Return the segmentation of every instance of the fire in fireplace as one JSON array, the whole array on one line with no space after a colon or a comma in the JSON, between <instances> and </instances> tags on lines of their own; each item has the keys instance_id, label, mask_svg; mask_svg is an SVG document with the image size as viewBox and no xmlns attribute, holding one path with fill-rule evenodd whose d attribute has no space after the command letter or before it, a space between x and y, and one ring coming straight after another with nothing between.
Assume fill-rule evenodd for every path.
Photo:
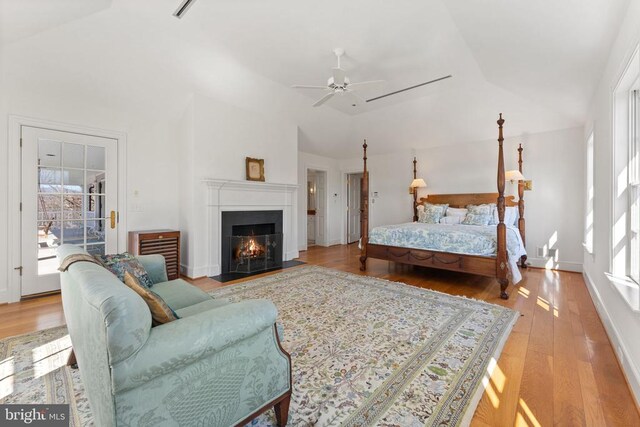
<instances>
[{"instance_id":1,"label":"fire in fireplace","mask_svg":"<svg viewBox=\"0 0 640 427\"><path fill-rule=\"evenodd\" d=\"M222 247L223 252L222 267L222 273L253 273L277 268L282 266L283 254L282 211L243 211L239 212L223 212L222 221L222 232L223 236Z\"/></svg>"},{"instance_id":2,"label":"fire in fireplace","mask_svg":"<svg viewBox=\"0 0 640 427\"><path fill-rule=\"evenodd\" d=\"M281 250L282 242L282 234L265 234L263 235L235 236L231 236L232 259L230 261L230 272L249 273L266 270L282 266Z\"/></svg>"}]
</instances>

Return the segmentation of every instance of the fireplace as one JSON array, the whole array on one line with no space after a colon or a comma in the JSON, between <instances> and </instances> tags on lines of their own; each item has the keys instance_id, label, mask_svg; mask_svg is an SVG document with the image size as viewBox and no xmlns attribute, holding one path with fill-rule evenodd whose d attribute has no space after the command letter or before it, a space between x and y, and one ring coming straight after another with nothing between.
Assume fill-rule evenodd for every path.
<instances>
[{"instance_id":1,"label":"fireplace","mask_svg":"<svg viewBox=\"0 0 640 427\"><path fill-rule=\"evenodd\" d=\"M249 274L281 267L283 259L282 211L224 211L222 215L222 228L221 232L222 242L222 273L242 273Z\"/></svg>"}]
</instances>

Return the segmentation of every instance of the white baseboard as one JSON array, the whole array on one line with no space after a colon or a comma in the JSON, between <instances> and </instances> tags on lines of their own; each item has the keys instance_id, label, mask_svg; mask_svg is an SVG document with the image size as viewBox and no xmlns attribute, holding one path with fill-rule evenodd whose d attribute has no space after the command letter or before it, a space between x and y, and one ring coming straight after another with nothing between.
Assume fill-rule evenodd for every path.
<instances>
[{"instance_id":1,"label":"white baseboard","mask_svg":"<svg viewBox=\"0 0 640 427\"><path fill-rule=\"evenodd\" d=\"M197 267L195 268L181 263L181 274L193 279L194 278L217 275L220 274L220 266L204 267Z\"/></svg>"},{"instance_id":2,"label":"white baseboard","mask_svg":"<svg viewBox=\"0 0 640 427\"><path fill-rule=\"evenodd\" d=\"M552 268L546 267L549 260L548 258L527 258L527 263L533 267L538 268L557 270L569 271L574 272L583 272L583 264L576 262L560 261L554 262Z\"/></svg>"},{"instance_id":3,"label":"white baseboard","mask_svg":"<svg viewBox=\"0 0 640 427\"><path fill-rule=\"evenodd\" d=\"M294 251L289 251L285 253L284 260L287 261L292 260L299 257L299 251L297 250L292 250Z\"/></svg>"},{"instance_id":4,"label":"white baseboard","mask_svg":"<svg viewBox=\"0 0 640 427\"><path fill-rule=\"evenodd\" d=\"M601 320L602 320L606 332L614 348L614 352L622 368L624 374L629 384L637 405L640 406L640 372L634 361L630 356L628 351L624 343L620 338L620 334L613 323L609 314L601 299L600 295L591 278L587 272L583 272L583 276L587 285L587 287Z\"/></svg>"}]
</instances>

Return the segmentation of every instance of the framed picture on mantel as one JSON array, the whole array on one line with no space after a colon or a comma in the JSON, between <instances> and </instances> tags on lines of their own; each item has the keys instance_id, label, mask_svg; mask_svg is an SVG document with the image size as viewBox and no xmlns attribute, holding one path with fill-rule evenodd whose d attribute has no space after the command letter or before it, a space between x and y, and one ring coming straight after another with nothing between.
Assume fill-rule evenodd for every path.
<instances>
[{"instance_id":1,"label":"framed picture on mantel","mask_svg":"<svg viewBox=\"0 0 640 427\"><path fill-rule=\"evenodd\" d=\"M258 159L246 157L246 179L252 181L260 181L265 182L264 169L264 159Z\"/></svg>"}]
</instances>

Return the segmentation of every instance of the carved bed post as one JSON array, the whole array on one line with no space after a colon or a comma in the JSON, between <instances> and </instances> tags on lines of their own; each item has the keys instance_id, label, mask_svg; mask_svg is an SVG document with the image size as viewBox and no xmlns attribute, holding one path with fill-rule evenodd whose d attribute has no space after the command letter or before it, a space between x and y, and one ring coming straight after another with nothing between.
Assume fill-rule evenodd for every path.
<instances>
[{"instance_id":1,"label":"carved bed post","mask_svg":"<svg viewBox=\"0 0 640 427\"><path fill-rule=\"evenodd\" d=\"M502 117L501 113L497 123L499 127L499 135L498 140L499 144L498 157L497 185L498 193L497 204L498 218L499 222L497 226L497 245L496 274L497 280L500 285L500 297L503 299L508 299L508 295L506 291L508 284L508 279L507 275L508 271L507 262L506 227L504 223L505 209L505 200L504 196L505 184L505 172L503 148L504 137L503 136L503 125L505 121Z\"/></svg>"},{"instance_id":2,"label":"carved bed post","mask_svg":"<svg viewBox=\"0 0 640 427\"><path fill-rule=\"evenodd\" d=\"M414 222L418 221L417 200L418 189L417 188L413 188L413 220ZM413 179L415 180L417 177L417 159L418 158L414 157L413 162Z\"/></svg>"},{"instance_id":3,"label":"carved bed post","mask_svg":"<svg viewBox=\"0 0 640 427\"><path fill-rule=\"evenodd\" d=\"M518 185L518 197L519 195L518 207L519 215L518 226L523 243L526 245L525 220L524 187L524 182L519 180ZM523 159L522 155L523 151L522 144L519 144L518 153L518 160L519 170L521 174L523 171ZM523 255L521 258L521 267L527 268L526 262L527 258L527 255Z\"/></svg>"},{"instance_id":4,"label":"carved bed post","mask_svg":"<svg viewBox=\"0 0 640 427\"><path fill-rule=\"evenodd\" d=\"M365 272L366 268L367 255L368 233L369 229L368 225L369 205L369 179L367 168L367 144L365 138L363 146L363 175L361 189L361 210L360 208L361 216L361 249L360 264L361 262L360 270Z\"/></svg>"}]
</instances>

